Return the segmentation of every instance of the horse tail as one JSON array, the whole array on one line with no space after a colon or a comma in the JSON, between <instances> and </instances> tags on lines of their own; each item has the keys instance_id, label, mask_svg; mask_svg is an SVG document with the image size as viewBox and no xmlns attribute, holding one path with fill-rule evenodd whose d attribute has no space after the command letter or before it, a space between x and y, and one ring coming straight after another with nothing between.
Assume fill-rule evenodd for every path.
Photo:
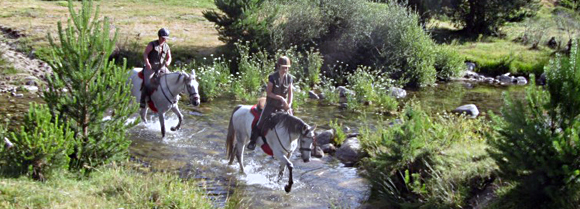
<instances>
[{"instance_id":1,"label":"horse tail","mask_svg":"<svg viewBox=\"0 0 580 209\"><path fill-rule=\"evenodd\" d=\"M234 152L233 152L235 145L235 138L236 132L234 127L233 122L234 113L242 107L242 105L237 105L239 106L235 107L232 113L229 124L227 137L226 144L226 154L228 159L233 159L234 156Z\"/></svg>"}]
</instances>

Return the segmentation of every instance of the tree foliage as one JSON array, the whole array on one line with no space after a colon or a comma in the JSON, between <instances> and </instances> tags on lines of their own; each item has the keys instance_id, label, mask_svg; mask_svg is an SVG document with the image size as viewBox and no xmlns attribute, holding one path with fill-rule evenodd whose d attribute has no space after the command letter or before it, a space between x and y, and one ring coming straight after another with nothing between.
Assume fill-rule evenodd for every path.
<instances>
[{"instance_id":1,"label":"tree foliage","mask_svg":"<svg viewBox=\"0 0 580 209\"><path fill-rule=\"evenodd\" d=\"M110 38L111 28L108 18L100 19L98 9L94 9L92 1L83 1L81 7L78 12L73 9L73 3L69 1L70 18L67 27L63 28L61 22L58 23L58 42L49 34L48 38L51 46L51 59L49 63L53 70L53 75L47 77L48 83L47 89L44 93L44 99L54 114L74 131L75 137L79 142L72 155L71 168L91 168L110 161L124 157L131 142L126 137L126 130L135 124L126 122L130 114L136 111L136 105L130 105L131 99L129 87L126 83L128 76L126 68L117 66L108 59L114 48L117 37L116 31L113 38Z\"/></svg>"},{"instance_id":2,"label":"tree foliage","mask_svg":"<svg viewBox=\"0 0 580 209\"><path fill-rule=\"evenodd\" d=\"M489 143L494 148L489 151L491 155L497 162L501 171L501 177L516 182L517 186L512 191L521 200L515 201L516 207L531 208L572 208L577 206L579 202L580 180L580 73L578 46L576 42L569 58L559 56L551 61L546 68L547 78L547 87L545 91L540 87L531 86L527 88L525 100L511 99L507 96L501 112L502 116L493 115L495 134L490 135Z\"/></svg>"},{"instance_id":3,"label":"tree foliage","mask_svg":"<svg viewBox=\"0 0 580 209\"><path fill-rule=\"evenodd\" d=\"M448 11L450 15L457 24L464 27L463 28L466 32L474 34L496 34L499 32L499 28L506 22L513 19L520 19L516 16L526 16L533 15L538 8L537 6L538 0L448 0L450 3L450 7Z\"/></svg>"},{"instance_id":4,"label":"tree foliage","mask_svg":"<svg viewBox=\"0 0 580 209\"><path fill-rule=\"evenodd\" d=\"M38 180L43 180L49 176L53 170L61 169L68 167L69 159L68 155L72 153L72 148L76 143L73 137L73 132L64 124L58 122L58 118L53 118L57 121L54 121L49 108L45 105L39 105L32 103L29 108L29 112L24 117L23 124L19 130L11 131L7 131L4 127L0 127L0 139L6 137L14 144L11 148L3 150L4 146L0 146L0 165L2 174L14 175L27 174Z\"/></svg>"}]
</instances>

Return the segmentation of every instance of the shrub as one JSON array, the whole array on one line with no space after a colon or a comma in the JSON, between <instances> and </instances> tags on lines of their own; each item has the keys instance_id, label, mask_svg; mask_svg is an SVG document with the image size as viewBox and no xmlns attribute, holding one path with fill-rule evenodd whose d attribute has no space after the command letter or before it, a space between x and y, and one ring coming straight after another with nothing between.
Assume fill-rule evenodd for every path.
<instances>
[{"instance_id":1,"label":"shrub","mask_svg":"<svg viewBox=\"0 0 580 209\"><path fill-rule=\"evenodd\" d=\"M370 106L374 106L379 107L380 111L389 112L397 109L398 103L395 98L389 96L387 91L389 87L393 86L393 81L367 67L359 67L355 72L347 76L348 85L350 89L354 91L354 96L347 96L348 103L347 108L353 110L361 109L360 104L367 104Z\"/></svg>"},{"instance_id":2,"label":"shrub","mask_svg":"<svg viewBox=\"0 0 580 209\"><path fill-rule=\"evenodd\" d=\"M258 2L255 6L251 6L242 13L228 14L220 21L230 23L235 30L231 33L221 33L223 27L218 25L221 35L228 37L228 44L233 40L253 40L249 45L251 54L263 50L271 54L291 49L296 46L296 51L303 53L318 47L325 60L326 68L337 61L347 63L349 67L343 69L351 73L360 65L368 66L393 78L399 80L401 85L412 86L421 86L434 83L436 74L434 66L436 48L429 36L423 29L420 24L418 15L410 11L405 7L392 1L385 3L379 3L355 0L333 0L311 1L301 0L299 1L251 1ZM252 39L240 39L251 35Z\"/></svg>"},{"instance_id":3,"label":"shrub","mask_svg":"<svg viewBox=\"0 0 580 209\"><path fill-rule=\"evenodd\" d=\"M224 57L219 57L211 60L211 64L207 65L202 65L198 67L196 71L198 79L201 81L199 87L201 99L203 102L210 101L219 96L225 93L224 89L226 89L231 83L232 78L230 73L229 64Z\"/></svg>"},{"instance_id":4,"label":"shrub","mask_svg":"<svg viewBox=\"0 0 580 209\"><path fill-rule=\"evenodd\" d=\"M59 122L57 117L54 122L49 108L45 105L39 105L32 103L29 108L29 112L25 116L20 130L7 132L0 126L0 136L3 140L5 136L15 145L7 150L3 150L4 144L0 147L0 165L2 173L13 175L27 174L38 180L43 180L51 175L52 171L68 167L69 159L68 155L72 153L72 149L76 142L73 137L73 133L66 125Z\"/></svg>"},{"instance_id":5,"label":"shrub","mask_svg":"<svg viewBox=\"0 0 580 209\"><path fill-rule=\"evenodd\" d=\"M332 119L329 123L330 128L334 130L334 138L330 142L337 146L341 146L345 139L346 139L346 135L343 130L342 127L343 124L338 122L338 119L335 119L333 122Z\"/></svg>"},{"instance_id":6,"label":"shrub","mask_svg":"<svg viewBox=\"0 0 580 209\"><path fill-rule=\"evenodd\" d=\"M250 46L253 51L260 48L267 48L270 38L267 29L271 22L264 19L264 16L252 16L265 0L215 0L215 5L221 12L216 11L212 9L203 12L204 17L209 21L214 23L219 35L219 39L227 43L231 46L238 42L255 41L254 45ZM275 13L266 13L265 15L270 16L275 15Z\"/></svg>"},{"instance_id":7,"label":"shrub","mask_svg":"<svg viewBox=\"0 0 580 209\"><path fill-rule=\"evenodd\" d=\"M398 208L416 207L433 208L463 208L472 194L480 189L493 179L493 173L496 168L492 159L487 155L483 132L487 129L482 120L473 120L446 114L430 116L417 105L413 103L405 107L404 111L396 122L390 127L378 126L375 131L367 128L361 132L361 148L370 156L362 161L363 167L367 170L366 174L372 185L372 193L371 200L380 200L390 206Z\"/></svg>"},{"instance_id":8,"label":"shrub","mask_svg":"<svg viewBox=\"0 0 580 209\"><path fill-rule=\"evenodd\" d=\"M578 63L580 56L576 42L569 58L558 56L549 63L545 68L547 76L547 87L545 91L534 85L532 76L532 84L527 88L525 100L511 99L507 94L504 99L505 103L501 111L501 117L492 114L494 133L489 135L490 154L497 162L500 168L500 177L516 183L510 194L516 194L517 199L508 198L503 202L510 202L518 207L549 208L575 208L580 202L580 159L577 155L580 151L580 122L578 118L580 111L580 69Z\"/></svg>"},{"instance_id":9,"label":"shrub","mask_svg":"<svg viewBox=\"0 0 580 209\"><path fill-rule=\"evenodd\" d=\"M441 80L445 80L446 81L453 77L457 76L464 70L464 66L465 59L461 56L460 56L458 52L447 45L443 45L438 48L435 57L435 63L434 65L437 72L437 78Z\"/></svg>"},{"instance_id":10,"label":"shrub","mask_svg":"<svg viewBox=\"0 0 580 209\"><path fill-rule=\"evenodd\" d=\"M109 36L111 30L108 18L100 21L98 11L93 8L92 1L83 1L79 11L74 11L72 2L69 0L69 11L71 16L65 29L59 21L58 26L59 43L55 43L50 33L48 37L52 48L51 57L48 62L54 73L47 77L48 88L43 93L43 98L54 115L58 115L60 120L68 125L72 129L79 144L75 147L71 162L71 169L78 169L89 170L94 167L108 162L126 157L130 143L126 136L126 130L137 123L127 123L130 114L136 112L137 108L136 104L130 105L131 100L130 89L126 82L128 78L126 67L119 67L108 59L114 48L117 37L116 33L112 40ZM109 110L112 110L112 114L108 115Z\"/></svg>"}]
</instances>

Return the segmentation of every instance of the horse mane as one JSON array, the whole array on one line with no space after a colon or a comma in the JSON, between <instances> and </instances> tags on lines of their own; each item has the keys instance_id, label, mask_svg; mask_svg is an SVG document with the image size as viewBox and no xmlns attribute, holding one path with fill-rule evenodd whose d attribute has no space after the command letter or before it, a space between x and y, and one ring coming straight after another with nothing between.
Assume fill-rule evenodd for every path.
<instances>
[{"instance_id":1,"label":"horse mane","mask_svg":"<svg viewBox=\"0 0 580 209\"><path fill-rule=\"evenodd\" d=\"M267 123L265 128L269 129L273 129L276 125L281 125L287 128L290 133L302 133L303 127L308 126L304 121L299 118L289 114L285 112L277 112L279 113L274 113L270 119L271 120Z\"/></svg>"}]
</instances>

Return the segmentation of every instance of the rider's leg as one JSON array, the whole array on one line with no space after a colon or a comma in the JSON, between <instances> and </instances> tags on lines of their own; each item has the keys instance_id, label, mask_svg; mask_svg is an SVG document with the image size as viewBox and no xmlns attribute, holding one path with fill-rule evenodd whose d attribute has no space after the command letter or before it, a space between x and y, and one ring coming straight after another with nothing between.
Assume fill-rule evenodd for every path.
<instances>
[{"instance_id":1,"label":"rider's leg","mask_svg":"<svg viewBox=\"0 0 580 209\"><path fill-rule=\"evenodd\" d=\"M148 90L150 85L150 81L152 74L152 70L149 69L145 67L144 69L143 67L143 75L144 79L143 84L141 91L140 106L142 109L146 107L146 99L148 96Z\"/></svg>"},{"instance_id":2,"label":"rider's leg","mask_svg":"<svg viewBox=\"0 0 580 209\"><path fill-rule=\"evenodd\" d=\"M258 138L259 136L260 138L261 133L260 133L263 126L264 119L265 115L263 114L267 111L262 111L262 115L261 113L260 118L258 121L255 126L253 126L251 130L250 141L246 147L246 148L250 150L254 150L255 149L255 145Z\"/></svg>"},{"instance_id":3,"label":"rider's leg","mask_svg":"<svg viewBox=\"0 0 580 209\"><path fill-rule=\"evenodd\" d=\"M258 138L261 130L257 124L256 126L252 127L250 138L250 142L248 144L246 148L250 150L254 150L255 149L255 145Z\"/></svg>"}]
</instances>

